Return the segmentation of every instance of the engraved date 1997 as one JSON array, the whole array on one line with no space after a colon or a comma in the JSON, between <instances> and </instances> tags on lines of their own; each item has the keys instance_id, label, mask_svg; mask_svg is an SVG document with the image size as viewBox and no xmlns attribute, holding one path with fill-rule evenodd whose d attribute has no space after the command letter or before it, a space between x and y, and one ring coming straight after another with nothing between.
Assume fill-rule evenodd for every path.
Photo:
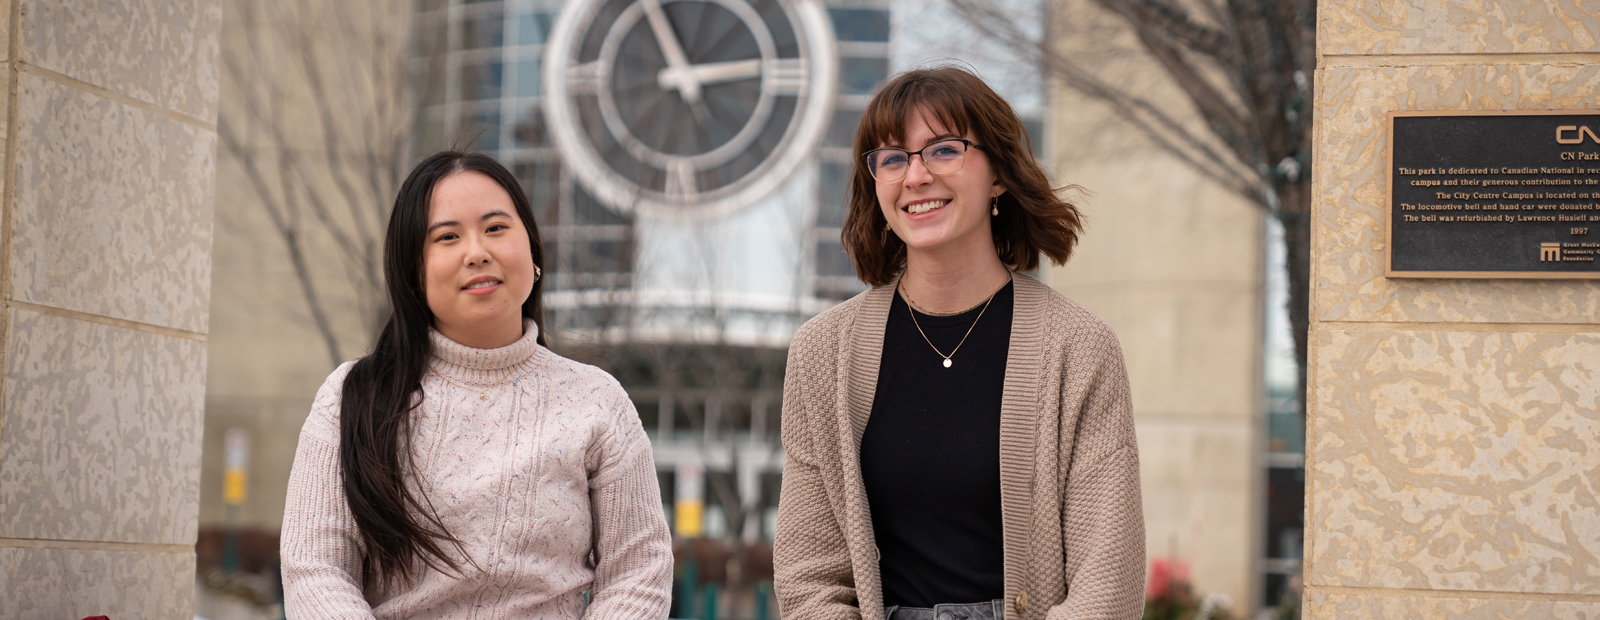
<instances>
[{"instance_id":1,"label":"engraved date 1997","mask_svg":"<svg viewBox=\"0 0 1600 620\"><path fill-rule=\"evenodd\" d=\"M1586 227L1574 227L1570 229L1571 235L1576 236L1587 235L1590 230Z\"/></svg>"}]
</instances>

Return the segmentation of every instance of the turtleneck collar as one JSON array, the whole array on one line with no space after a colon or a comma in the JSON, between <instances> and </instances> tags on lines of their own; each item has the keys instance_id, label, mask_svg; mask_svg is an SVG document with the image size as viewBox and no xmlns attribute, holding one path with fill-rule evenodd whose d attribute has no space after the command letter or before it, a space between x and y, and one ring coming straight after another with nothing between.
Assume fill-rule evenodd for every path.
<instances>
[{"instance_id":1,"label":"turtleneck collar","mask_svg":"<svg viewBox=\"0 0 1600 620\"><path fill-rule=\"evenodd\" d=\"M538 326L530 319L524 318L524 334L517 340L507 346L491 349L478 349L455 342L430 327L431 354L435 371L449 376L454 379L477 380L488 374L499 379L509 369L530 359L538 352Z\"/></svg>"}]
</instances>

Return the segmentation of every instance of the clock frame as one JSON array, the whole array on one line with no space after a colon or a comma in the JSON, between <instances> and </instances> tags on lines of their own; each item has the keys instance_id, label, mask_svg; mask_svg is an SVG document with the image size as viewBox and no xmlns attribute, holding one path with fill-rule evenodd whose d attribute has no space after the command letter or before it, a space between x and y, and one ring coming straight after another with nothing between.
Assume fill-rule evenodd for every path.
<instances>
[{"instance_id":1,"label":"clock frame","mask_svg":"<svg viewBox=\"0 0 1600 620\"><path fill-rule=\"evenodd\" d=\"M830 120L837 73L831 22L818 0L570 0L553 26L544 59L544 108L551 135L567 166L589 193L617 212L672 219L710 217L730 213L772 192L814 152Z\"/></svg>"}]
</instances>

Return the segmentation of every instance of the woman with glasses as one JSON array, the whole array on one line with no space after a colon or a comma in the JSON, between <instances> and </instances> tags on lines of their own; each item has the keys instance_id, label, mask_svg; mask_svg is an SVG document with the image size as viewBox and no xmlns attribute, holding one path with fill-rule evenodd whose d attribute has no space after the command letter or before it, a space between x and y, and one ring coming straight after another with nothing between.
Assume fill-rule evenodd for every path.
<instances>
[{"instance_id":1,"label":"woman with glasses","mask_svg":"<svg viewBox=\"0 0 1600 620\"><path fill-rule=\"evenodd\" d=\"M1137 453L1128 384L1117 338L1101 319L1028 275L1043 253L1059 265L1068 258L1082 228L1078 208L1060 198L1033 157L1022 125L1009 105L977 77L958 68L910 71L889 81L870 101L855 137L856 162L842 238L860 277L873 288L812 319L793 337L786 374L782 428L786 457L775 544L776 590L785 620L852 618L902 620L1139 618L1143 595L1144 538Z\"/></svg>"},{"instance_id":2,"label":"woman with glasses","mask_svg":"<svg viewBox=\"0 0 1600 620\"><path fill-rule=\"evenodd\" d=\"M301 433L289 483L281 543L285 607L288 619L369 618L615 618L666 618L673 556L649 443L631 401L616 380L599 369L562 358L543 346L540 237L526 196L509 170L487 155L443 152L423 160L402 184L387 227L383 260L391 313L370 356L337 367L318 393Z\"/></svg>"}]
</instances>

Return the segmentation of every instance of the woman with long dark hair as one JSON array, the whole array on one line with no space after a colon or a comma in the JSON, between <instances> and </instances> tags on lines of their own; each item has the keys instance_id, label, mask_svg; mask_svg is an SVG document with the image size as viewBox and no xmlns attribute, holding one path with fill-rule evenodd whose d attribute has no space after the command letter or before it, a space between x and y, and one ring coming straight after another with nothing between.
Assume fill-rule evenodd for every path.
<instances>
[{"instance_id":1,"label":"woman with long dark hair","mask_svg":"<svg viewBox=\"0 0 1600 620\"><path fill-rule=\"evenodd\" d=\"M1031 154L1028 137L1012 108L979 78L956 67L905 72L886 83L869 102L855 137L856 162L842 238L861 279L873 288L808 321L791 341L783 401L782 436L786 454L775 542L776 590L785 620L833 619L904 620L1138 619L1143 591L1144 540L1137 452L1127 379L1117 338L1101 319L1028 275L1044 254L1058 264L1067 260L1083 227L1078 208L1061 198Z\"/></svg>"},{"instance_id":2,"label":"woman with long dark hair","mask_svg":"<svg viewBox=\"0 0 1600 620\"><path fill-rule=\"evenodd\" d=\"M628 396L614 379L601 370L560 357L543 347L540 240L527 198L509 171L487 155L443 152L423 160L404 181L396 200L385 238L384 269L392 313L370 355L335 369L319 392L302 431L289 484L281 546L286 610L289 618L665 618L668 609L672 555L649 442Z\"/></svg>"}]
</instances>

